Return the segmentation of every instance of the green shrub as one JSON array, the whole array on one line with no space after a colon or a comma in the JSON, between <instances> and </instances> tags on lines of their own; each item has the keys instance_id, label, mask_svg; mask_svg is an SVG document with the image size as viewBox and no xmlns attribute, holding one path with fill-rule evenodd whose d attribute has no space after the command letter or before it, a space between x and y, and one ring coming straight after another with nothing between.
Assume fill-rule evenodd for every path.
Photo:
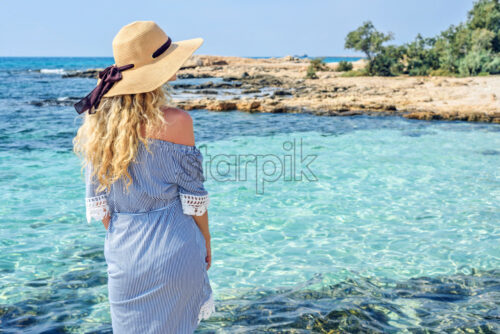
<instances>
[{"instance_id":1,"label":"green shrub","mask_svg":"<svg viewBox=\"0 0 500 334\"><path fill-rule=\"evenodd\" d=\"M367 76L370 74L364 69L361 69L357 70L352 70L345 72L341 74L341 77L356 77L363 76Z\"/></svg>"},{"instance_id":2,"label":"green shrub","mask_svg":"<svg viewBox=\"0 0 500 334\"><path fill-rule=\"evenodd\" d=\"M311 64L307 67L306 79L318 79L318 76L316 75L316 71L313 65Z\"/></svg>"},{"instance_id":3,"label":"green shrub","mask_svg":"<svg viewBox=\"0 0 500 334\"><path fill-rule=\"evenodd\" d=\"M450 70L443 69L439 68L441 69L431 70L429 73L430 76L449 76L453 77L457 75L456 74L449 71Z\"/></svg>"},{"instance_id":4,"label":"green shrub","mask_svg":"<svg viewBox=\"0 0 500 334\"><path fill-rule=\"evenodd\" d=\"M371 75L388 76L393 76L398 75L402 73L404 68L403 64L401 62L402 56L404 52L404 48L390 45L384 48L378 53L368 65L368 71Z\"/></svg>"},{"instance_id":5,"label":"green shrub","mask_svg":"<svg viewBox=\"0 0 500 334\"><path fill-rule=\"evenodd\" d=\"M414 41L403 46L401 52L401 56L405 58L406 65L402 72L411 75L416 75L420 76L424 75L428 75L431 71L439 68L439 57L437 53L433 48L435 40L431 38L423 38L419 33Z\"/></svg>"},{"instance_id":6,"label":"green shrub","mask_svg":"<svg viewBox=\"0 0 500 334\"><path fill-rule=\"evenodd\" d=\"M459 74L463 76L470 76L476 75L482 72L488 72L486 68L488 64L494 60L490 53L482 50L480 51L475 51L471 52L461 59L459 63Z\"/></svg>"},{"instance_id":7,"label":"green shrub","mask_svg":"<svg viewBox=\"0 0 500 334\"><path fill-rule=\"evenodd\" d=\"M340 61L337 66L336 69L338 71L342 72L351 71L353 68L353 64L351 62L345 61Z\"/></svg>"},{"instance_id":8,"label":"green shrub","mask_svg":"<svg viewBox=\"0 0 500 334\"><path fill-rule=\"evenodd\" d=\"M423 67L417 67L412 69L407 73L411 76L425 76L429 75L431 71L429 68Z\"/></svg>"},{"instance_id":9,"label":"green shrub","mask_svg":"<svg viewBox=\"0 0 500 334\"><path fill-rule=\"evenodd\" d=\"M489 73L492 74L500 74L500 54L498 54L493 57L491 61L484 66L484 70Z\"/></svg>"},{"instance_id":10,"label":"green shrub","mask_svg":"<svg viewBox=\"0 0 500 334\"><path fill-rule=\"evenodd\" d=\"M315 58L310 61L310 66L316 71L328 71L329 69L327 65L325 64L323 60L325 58Z\"/></svg>"}]
</instances>

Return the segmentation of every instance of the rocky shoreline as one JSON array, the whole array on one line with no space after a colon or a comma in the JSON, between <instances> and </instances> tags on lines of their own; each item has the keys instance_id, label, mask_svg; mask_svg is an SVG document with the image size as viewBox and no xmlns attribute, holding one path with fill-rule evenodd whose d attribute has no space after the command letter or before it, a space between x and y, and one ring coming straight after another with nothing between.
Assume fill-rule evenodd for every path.
<instances>
[{"instance_id":1,"label":"rocky shoreline","mask_svg":"<svg viewBox=\"0 0 500 334\"><path fill-rule=\"evenodd\" d=\"M215 56L193 55L177 73L177 78L214 78L214 80L199 84L173 84L174 92L193 93L197 96L183 99L173 98L176 106L185 110L204 109L219 111L239 110L250 112L289 113L309 113L317 115L344 116L364 114L383 114L400 115L410 119L433 120L453 120L500 123L500 99L497 95L500 87L500 76L470 77L465 78L447 77L342 77L342 72L335 72L335 64L327 64L327 71L316 72L318 79L305 79L306 70L310 60L288 56L281 58L259 59ZM63 77L79 77L96 78L101 68L64 74ZM226 90L239 90L232 96L220 96L220 92ZM364 67L366 63L362 60L353 63L355 70Z\"/></svg>"}]
</instances>

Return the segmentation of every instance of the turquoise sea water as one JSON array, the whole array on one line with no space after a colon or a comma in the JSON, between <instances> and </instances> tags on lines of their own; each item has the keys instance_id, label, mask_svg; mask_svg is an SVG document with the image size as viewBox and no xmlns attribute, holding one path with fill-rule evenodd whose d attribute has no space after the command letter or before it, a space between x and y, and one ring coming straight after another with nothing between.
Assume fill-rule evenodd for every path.
<instances>
[{"instance_id":1,"label":"turquoise sea water","mask_svg":"<svg viewBox=\"0 0 500 334\"><path fill-rule=\"evenodd\" d=\"M215 295L216 313L199 327L199 332L295 332L420 333L464 331L493 333L500 330L500 125L475 123L414 121L396 117L320 117L304 114L256 114L193 110L197 144L205 158L206 189L211 193L210 218L213 264L208 272ZM71 141L80 122L73 108L56 102L86 94L96 82L91 79L62 79L59 72L35 71L42 69L70 69L108 66L106 59L0 59L0 276L0 333L111 333L103 247L105 229L101 223L86 224L84 214L84 185L77 159L71 151Z\"/></svg>"}]
</instances>

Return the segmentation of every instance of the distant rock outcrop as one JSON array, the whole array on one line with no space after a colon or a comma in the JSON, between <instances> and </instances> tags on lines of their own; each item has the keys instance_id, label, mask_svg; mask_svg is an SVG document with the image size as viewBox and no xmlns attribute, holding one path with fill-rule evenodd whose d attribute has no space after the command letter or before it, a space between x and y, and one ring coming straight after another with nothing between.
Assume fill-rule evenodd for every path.
<instances>
[{"instance_id":1,"label":"distant rock outcrop","mask_svg":"<svg viewBox=\"0 0 500 334\"><path fill-rule=\"evenodd\" d=\"M318 79L313 80L304 78L311 59L302 59L292 56L262 59L200 55L193 55L183 66L176 76L180 78L206 78L215 77L222 78L222 82L211 81L200 84L173 84L174 89L189 89L207 97L184 100L173 100L178 106L187 110L200 108L221 111L237 109L252 112L275 112L310 113L321 115L343 116L361 114L397 114L411 119L432 120L456 120L500 123L500 101L491 87L500 87L500 76L470 77L466 78L446 77L410 77L406 76L394 77L343 77L341 72L335 72L335 63L327 63L324 71L317 71ZM100 68L63 74L67 78L78 77L97 78ZM220 99L217 93L226 89L239 90L239 95L230 99ZM354 69L362 68L367 65L365 59L353 62ZM67 101L55 101L59 103L70 103Z\"/></svg>"}]
</instances>

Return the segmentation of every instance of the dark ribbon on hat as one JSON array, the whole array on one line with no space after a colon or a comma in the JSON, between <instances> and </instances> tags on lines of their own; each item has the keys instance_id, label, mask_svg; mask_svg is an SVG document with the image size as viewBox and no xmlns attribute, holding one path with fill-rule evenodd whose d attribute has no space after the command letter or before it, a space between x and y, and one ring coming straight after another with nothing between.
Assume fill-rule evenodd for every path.
<instances>
[{"instance_id":1,"label":"dark ribbon on hat","mask_svg":"<svg viewBox=\"0 0 500 334\"><path fill-rule=\"evenodd\" d=\"M171 40L169 36L168 39L168 40L153 53L152 57L155 58L159 56L166 51L171 44Z\"/></svg>"},{"instance_id":2,"label":"dark ribbon on hat","mask_svg":"<svg viewBox=\"0 0 500 334\"><path fill-rule=\"evenodd\" d=\"M122 77L121 71L123 71L134 67L134 64L129 64L119 67L112 65L99 72L99 77L101 80L99 83L89 94L74 105L74 106L79 115L89 109L89 114L94 114L97 107L98 107L103 96L111 89L115 82L120 81ZM155 58L159 56L165 52L171 44L171 40L168 36L168 40L153 53L152 57ZM93 112L91 111L93 106L94 108Z\"/></svg>"},{"instance_id":3,"label":"dark ribbon on hat","mask_svg":"<svg viewBox=\"0 0 500 334\"><path fill-rule=\"evenodd\" d=\"M98 106L102 97L110 90L114 83L122 79L121 71L134 67L134 64L128 64L123 66L119 67L112 65L99 72L99 77L101 80L99 83L89 94L74 105L76 111L80 114L89 109L89 114L93 114ZM92 107L94 107L94 111L90 112Z\"/></svg>"}]
</instances>

